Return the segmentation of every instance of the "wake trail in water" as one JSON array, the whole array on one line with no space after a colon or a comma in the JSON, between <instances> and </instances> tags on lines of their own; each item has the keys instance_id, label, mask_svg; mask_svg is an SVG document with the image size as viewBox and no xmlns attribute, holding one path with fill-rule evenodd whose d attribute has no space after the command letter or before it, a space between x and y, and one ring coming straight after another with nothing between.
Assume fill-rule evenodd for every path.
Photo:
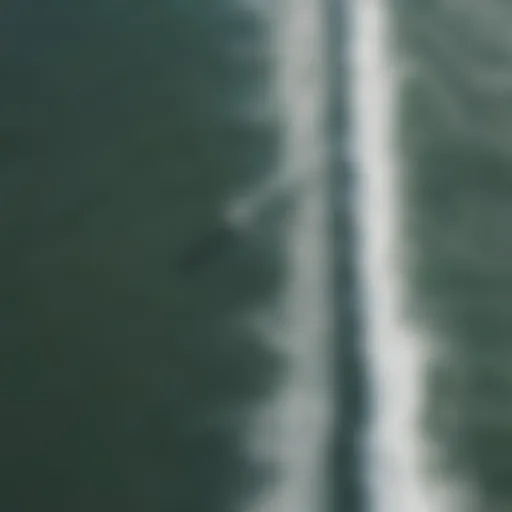
<instances>
[{"instance_id":1,"label":"wake trail in water","mask_svg":"<svg viewBox=\"0 0 512 512\"><path fill-rule=\"evenodd\" d=\"M279 308L282 313L267 334L279 351L283 353L288 366L281 387L272 400L258 412L249 442L255 457L266 460L275 465L277 470L276 480L249 507L249 512L324 512L326 495L326 455L332 407L329 379L331 327L329 296L330 269L328 236L327 169L325 158L324 110L326 98L321 3L314 0L288 0L279 4L276 20L277 45L280 57L278 69L284 132L283 160L276 179L247 199L239 218L248 219L275 195L276 200L283 200L282 191L293 196L293 207L287 219L283 235L287 241L287 275ZM298 185L307 182L309 186Z\"/></svg>"},{"instance_id":2,"label":"wake trail in water","mask_svg":"<svg viewBox=\"0 0 512 512\"><path fill-rule=\"evenodd\" d=\"M357 168L361 176L361 195L358 200L362 250L361 272L366 314L365 354L373 407L366 438L365 469L371 512L435 512L460 509L447 508L447 496L441 496L445 491L433 492L422 470L428 450L420 432L420 417L425 389L425 372L430 356L426 348L428 342L406 323L402 315L404 278L400 263L405 246L398 230L398 220L401 214L399 183L400 156L394 142L397 84L390 35L390 2L379 0L360 0L352 2L352 19L353 35L351 47L353 121L355 130L354 147Z\"/></svg>"}]
</instances>

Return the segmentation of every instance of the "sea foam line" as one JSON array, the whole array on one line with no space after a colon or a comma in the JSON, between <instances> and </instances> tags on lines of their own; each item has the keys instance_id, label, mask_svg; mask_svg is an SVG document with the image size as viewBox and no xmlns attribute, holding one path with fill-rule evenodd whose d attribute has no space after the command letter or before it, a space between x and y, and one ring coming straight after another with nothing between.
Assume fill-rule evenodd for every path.
<instances>
[{"instance_id":1,"label":"sea foam line","mask_svg":"<svg viewBox=\"0 0 512 512\"><path fill-rule=\"evenodd\" d=\"M283 232L287 248L287 276L280 303L281 315L269 333L277 349L283 354L289 370L284 377L282 387L257 415L251 441L256 448L253 455L265 458L276 464L278 472L276 481L251 504L250 512L325 512L327 491L326 458L332 407L330 384L331 316L329 290L331 268L328 239L327 172L325 153L326 135L323 128L326 93L323 40L322 3L315 0L287 0L278 3L276 19L276 42L279 56L278 75L284 129L283 154L279 183L302 182L305 175L317 176L307 185L294 190L294 205Z\"/></svg>"},{"instance_id":2,"label":"sea foam line","mask_svg":"<svg viewBox=\"0 0 512 512\"><path fill-rule=\"evenodd\" d=\"M354 0L351 4L352 35L350 57L351 83L351 101L353 116L355 164L361 177L361 193L358 203L361 234L361 271L366 307L366 329L365 350L373 409L367 435L365 473L370 494L371 512L438 512L444 510L454 510L451 496L447 489L433 488L428 484L423 468L429 449L420 431L420 421L425 393L426 371L431 355L427 350L428 340L409 324L401 314L403 307L404 274L399 263L405 249L404 239L400 237L398 221L400 217L399 171L404 167L394 139L396 119L394 115L398 88L396 63L393 59L390 32L390 3L383 0Z\"/></svg>"}]
</instances>

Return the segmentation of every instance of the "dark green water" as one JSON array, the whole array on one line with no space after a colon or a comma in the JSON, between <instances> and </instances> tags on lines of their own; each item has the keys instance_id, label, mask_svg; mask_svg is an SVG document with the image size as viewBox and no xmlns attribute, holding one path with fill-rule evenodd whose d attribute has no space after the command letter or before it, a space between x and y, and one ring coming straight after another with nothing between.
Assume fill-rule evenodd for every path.
<instances>
[{"instance_id":1,"label":"dark green water","mask_svg":"<svg viewBox=\"0 0 512 512\"><path fill-rule=\"evenodd\" d=\"M179 264L187 250L218 227L227 200L274 173L282 143L281 121L270 113L255 121L250 113L271 102L277 63L268 45L270 25L237 2L227 0L113 1L5 1L0 7L0 499L0 511L210 512L235 510L275 474L249 457L243 448L251 411L275 391L285 364L252 329L232 321L274 299L286 274L278 222L271 217L255 237L240 237L218 256L184 274ZM410 2L394 2L397 45L419 68L401 94L402 147L405 160L403 191L408 204L404 224L414 248L409 277L412 313L424 323L439 354L430 367L428 404L423 418L425 435L434 439L443 455L439 472L463 477L478 495L480 510L505 512L511 508L512 446L510 355L512 273L509 219L512 206L509 67L512 44L506 27L512 13L505 3ZM337 347L342 372L337 377L347 411L336 411L331 458L333 500L342 510L353 512L366 506L356 443L366 415L361 359L356 341L364 330L354 273L357 241L348 206L340 200L332 222L339 235L332 246L339 263L336 281L343 293L334 297L345 342ZM339 52L332 51L330 85L333 107L328 120L334 153L344 136L346 113L334 98L345 85ZM333 206L338 189L349 190L353 176L338 152L331 163L341 171L333 176ZM338 45L344 27L335 1L330 12L331 47ZM256 51L240 56L236 44L254 45Z\"/></svg>"},{"instance_id":2,"label":"dark green water","mask_svg":"<svg viewBox=\"0 0 512 512\"><path fill-rule=\"evenodd\" d=\"M396 5L398 48L410 58L419 71L410 79L402 97L402 147L408 162L404 176L404 191L408 201L408 217L404 220L415 249L411 264L411 281L415 303L415 313L433 334L431 342L440 353L432 366L428 409L425 416L425 429L440 445L444 470L464 477L478 497L480 511L510 511L512 472L512 399L510 369L512 321L512 257L510 235L512 204L512 182L510 144L510 63L511 49L509 29L512 12L507 2L453 2L403 2Z\"/></svg>"},{"instance_id":3,"label":"dark green water","mask_svg":"<svg viewBox=\"0 0 512 512\"><path fill-rule=\"evenodd\" d=\"M269 54L254 60L238 60L231 51L237 41L265 45L267 25L230 2L205 0L125 2L87 0L40 2L21 0L0 6L0 340L1 437L0 509L7 511L176 511L183 512L229 510L265 477L265 468L254 467L241 450L247 410L272 392L281 363L248 329L234 327L232 318L273 297L282 276L279 243L271 229L266 231L264 243L254 244L242 240L228 254L192 275L180 274L177 263L184 250L217 225L225 202L233 192L267 175L279 148L279 126L271 120L256 124L240 113L270 87L273 62Z\"/></svg>"}]
</instances>

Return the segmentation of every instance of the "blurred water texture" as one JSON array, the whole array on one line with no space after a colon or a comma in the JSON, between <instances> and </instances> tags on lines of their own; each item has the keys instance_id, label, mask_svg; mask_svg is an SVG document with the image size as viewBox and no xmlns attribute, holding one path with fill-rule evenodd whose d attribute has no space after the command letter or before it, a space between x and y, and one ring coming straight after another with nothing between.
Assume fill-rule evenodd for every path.
<instances>
[{"instance_id":1,"label":"blurred water texture","mask_svg":"<svg viewBox=\"0 0 512 512\"><path fill-rule=\"evenodd\" d=\"M0 366L2 418L0 506L1 510L181 510L231 510L265 479L267 468L258 466L242 451L249 410L275 387L283 362L254 330L233 321L273 297L282 277L282 245L271 222L252 239L241 239L227 257L214 262L199 275L183 276L177 262L190 245L220 225L226 200L272 173L279 151L280 130L270 82L274 61L265 18L238 2L193 0L164 2L54 1L43 3L23 1L3 3L0 9L0 61L2 65L0 116Z\"/></svg>"},{"instance_id":2,"label":"blurred water texture","mask_svg":"<svg viewBox=\"0 0 512 512\"><path fill-rule=\"evenodd\" d=\"M479 510L501 511L510 509L512 459L509 455L512 440L510 371L511 281L510 209L512 204L512 175L510 171L510 85L512 76L510 65L511 38L509 28L512 12L506 2L413 2L395 3L395 21L398 62L404 83L402 92L400 148L407 162L403 178L403 191L407 206L407 218L402 220L410 241L411 252L408 257L412 314L428 333L438 355L430 370L430 391L424 419L426 432L439 444L440 459L433 469L459 475L475 496L474 506Z\"/></svg>"},{"instance_id":3,"label":"blurred water texture","mask_svg":"<svg viewBox=\"0 0 512 512\"><path fill-rule=\"evenodd\" d=\"M274 393L287 362L274 351L263 334L238 319L274 300L286 275L282 217L287 208L271 210L251 232L187 275L180 271L180 257L223 225L226 205L233 196L246 193L273 176L282 151L283 133L273 82L278 63L272 37L272 5L210 0L181 0L120 3L113 0L71 2L18 0L0 5L0 302L1 459L0 506L2 510L157 511L236 510L275 474L246 454L244 435L251 420L251 410ZM429 370L428 401L423 418L423 435L434 440L441 455L431 471L459 475L475 493L477 510L502 512L511 508L512 442L509 361L511 248L508 217L511 209L510 134L510 6L497 0L456 2L393 1L396 65L402 80L399 145L404 161L401 190L408 210L403 222L408 244L409 314L424 328L437 355ZM345 293L339 314L346 336L360 337L363 327L354 312L359 298L353 278L355 235L341 214L336 221L347 237L334 249L343 262L335 279L355 294ZM349 438L341 428L333 449L334 486L339 485L339 503L351 496L353 507L363 506L354 472L359 464ZM345 399L359 428L363 412L357 347L344 345L336 356L344 357ZM343 105L332 105L331 138L341 140L343 133ZM335 206L337 215L348 207L349 190ZM331 78L336 88L345 86L335 70ZM333 11L330 21L343 26Z\"/></svg>"}]
</instances>

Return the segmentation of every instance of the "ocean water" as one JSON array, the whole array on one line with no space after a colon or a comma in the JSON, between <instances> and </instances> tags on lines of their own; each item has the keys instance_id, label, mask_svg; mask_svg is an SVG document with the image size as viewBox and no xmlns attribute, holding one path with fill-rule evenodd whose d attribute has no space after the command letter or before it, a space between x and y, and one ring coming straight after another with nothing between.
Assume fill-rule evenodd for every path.
<instances>
[{"instance_id":1,"label":"ocean water","mask_svg":"<svg viewBox=\"0 0 512 512\"><path fill-rule=\"evenodd\" d=\"M461 480L452 474L433 469L431 463L444 441L434 442L424 428L427 401L438 403L428 386L429 376L436 354L431 345L435 336L429 325L421 324L408 314L408 291L414 288L407 263L411 242L402 222L417 205L407 199L407 191L403 185L410 171L406 148L402 146L399 134L408 132L401 116L403 79L399 45L396 36L396 7L393 3L370 0L354 4L352 9L353 33L351 44L353 151L360 182L356 213L361 240L358 267L362 284L365 330L361 342L364 347L364 360L371 404L363 442L363 480L367 494L368 510L385 512L413 510L430 511L450 511L467 510L469 497Z\"/></svg>"},{"instance_id":2,"label":"ocean water","mask_svg":"<svg viewBox=\"0 0 512 512\"><path fill-rule=\"evenodd\" d=\"M507 511L510 507L508 334L510 173L508 168L510 8L501 1L253 0L48 1L17 0L0 6L0 379L1 387L0 510L220 512L426 512Z\"/></svg>"},{"instance_id":3,"label":"ocean water","mask_svg":"<svg viewBox=\"0 0 512 512\"><path fill-rule=\"evenodd\" d=\"M507 453L510 433L508 359L508 263L510 249L507 218L511 201L508 140L509 124L509 35L510 7L502 2L381 2L369 0L349 3L351 102L351 155L359 181L354 220L359 237L358 268L362 287L364 367L370 406L362 438L355 436L363 462L360 472L368 510L418 510L431 511L504 510L509 509L510 465Z\"/></svg>"},{"instance_id":4,"label":"ocean water","mask_svg":"<svg viewBox=\"0 0 512 512\"><path fill-rule=\"evenodd\" d=\"M511 198L509 160L510 37L508 27L511 17L510 6L505 2L467 2L397 2L394 8L396 45L401 81L399 147L406 163L402 178L405 209L402 224L409 246L405 260L409 278L407 315L429 335L429 344L434 355L426 376L428 389L423 420L424 434L437 443L438 453L430 462L431 474L456 476L472 504L458 510L507 510L510 506L510 487L511 465L507 456L511 433L509 421L510 383L508 375L510 250L508 220Z\"/></svg>"},{"instance_id":5,"label":"ocean water","mask_svg":"<svg viewBox=\"0 0 512 512\"><path fill-rule=\"evenodd\" d=\"M276 298L283 280L284 243L272 215L193 273L183 273L179 263L190 247L219 227L230 202L273 175L280 159L282 133L272 78L277 58L268 37L272 10L232 2L64 2L56 0L44 4L28 1L2 3L0 10L1 63L0 166L0 368L2 416L0 506L1 510L150 511L237 510L263 482L273 477L269 467L247 454L247 438L255 407L274 392L284 366L283 357L252 324L252 317Z\"/></svg>"},{"instance_id":6,"label":"ocean water","mask_svg":"<svg viewBox=\"0 0 512 512\"><path fill-rule=\"evenodd\" d=\"M269 341L278 348L286 363L281 383L270 400L265 402L255 417L255 428L248 440L256 457L265 456L275 468L275 478L249 506L248 511L267 512L307 512L313 510L327 510L329 499L327 455L331 436L332 412L335 406L332 373L336 366L332 364L334 310L331 303L332 259L329 253L330 227L328 142L326 121L327 105L327 41L322 30L325 26L325 7L322 3L309 0L295 0L279 3L275 9L275 48L278 55L276 74L276 83L280 101L283 131L282 152L275 178L271 179L256 207L265 208L265 201L284 202L279 190L292 195L291 206L282 218L282 236L285 241L285 276L274 309L267 312L274 315L274 323L266 330Z\"/></svg>"}]
</instances>

